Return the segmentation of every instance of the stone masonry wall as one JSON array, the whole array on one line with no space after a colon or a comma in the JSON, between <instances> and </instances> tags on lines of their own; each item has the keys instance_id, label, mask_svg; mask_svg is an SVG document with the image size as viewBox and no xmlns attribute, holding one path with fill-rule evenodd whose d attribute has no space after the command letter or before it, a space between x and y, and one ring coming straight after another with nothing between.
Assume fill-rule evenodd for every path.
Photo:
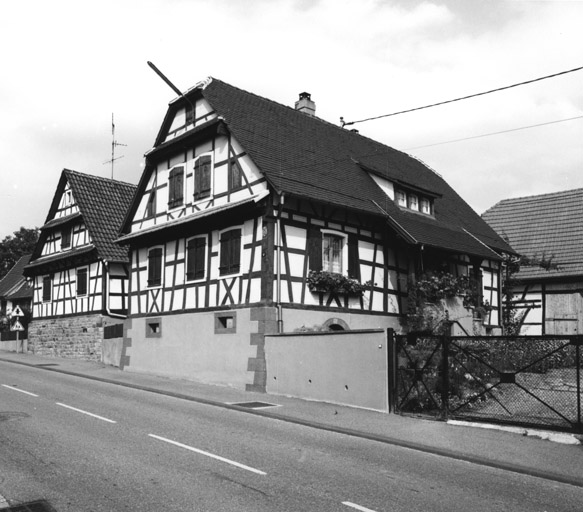
<instances>
[{"instance_id":1,"label":"stone masonry wall","mask_svg":"<svg viewBox=\"0 0 583 512\"><path fill-rule=\"evenodd\" d=\"M28 351L37 355L55 357L96 361L101 361L104 319L102 314L87 315L34 320L29 324L28 338Z\"/></svg>"}]
</instances>

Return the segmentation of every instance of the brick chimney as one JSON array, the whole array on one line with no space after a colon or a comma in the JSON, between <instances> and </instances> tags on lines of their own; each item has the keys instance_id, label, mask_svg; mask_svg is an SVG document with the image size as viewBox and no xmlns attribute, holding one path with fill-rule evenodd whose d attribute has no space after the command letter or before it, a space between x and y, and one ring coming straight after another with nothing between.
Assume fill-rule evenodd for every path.
<instances>
[{"instance_id":1,"label":"brick chimney","mask_svg":"<svg viewBox=\"0 0 583 512\"><path fill-rule=\"evenodd\" d=\"M311 93L303 92L299 94L299 100L295 102L295 109L308 115L313 116L315 115L315 111L316 107L315 103L311 99Z\"/></svg>"}]
</instances>

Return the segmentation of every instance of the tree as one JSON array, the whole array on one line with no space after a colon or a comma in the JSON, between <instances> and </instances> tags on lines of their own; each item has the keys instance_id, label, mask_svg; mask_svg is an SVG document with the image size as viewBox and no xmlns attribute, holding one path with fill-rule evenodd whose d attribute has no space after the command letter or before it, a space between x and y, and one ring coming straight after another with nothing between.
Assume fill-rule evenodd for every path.
<instances>
[{"instance_id":1,"label":"tree","mask_svg":"<svg viewBox=\"0 0 583 512\"><path fill-rule=\"evenodd\" d=\"M14 232L14 234L6 236L0 243L0 279L4 277L22 255L32 253L38 240L39 232L38 228L30 228L21 227L20 230Z\"/></svg>"}]
</instances>

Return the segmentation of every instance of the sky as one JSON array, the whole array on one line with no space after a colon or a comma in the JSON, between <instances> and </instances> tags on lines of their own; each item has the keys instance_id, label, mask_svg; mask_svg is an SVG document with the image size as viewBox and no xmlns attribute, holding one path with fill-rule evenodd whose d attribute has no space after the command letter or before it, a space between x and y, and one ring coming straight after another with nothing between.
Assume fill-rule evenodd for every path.
<instances>
[{"instance_id":1,"label":"sky","mask_svg":"<svg viewBox=\"0 0 583 512\"><path fill-rule=\"evenodd\" d=\"M43 226L63 168L111 178L112 113L115 125L116 157L113 178L137 184L144 167L144 155L152 146L174 92L146 64L151 60L182 92L210 76L291 107L304 90L316 102L316 115L334 124L365 119L437 103L551 75L583 66L583 0L102 0L98 1L32 0L25 2L3 1L0 22L0 240L19 229ZM480 214L502 199L583 188L583 74L582 70L462 101L350 125L362 134L418 158L438 173Z\"/></svg>"}]
</instances>

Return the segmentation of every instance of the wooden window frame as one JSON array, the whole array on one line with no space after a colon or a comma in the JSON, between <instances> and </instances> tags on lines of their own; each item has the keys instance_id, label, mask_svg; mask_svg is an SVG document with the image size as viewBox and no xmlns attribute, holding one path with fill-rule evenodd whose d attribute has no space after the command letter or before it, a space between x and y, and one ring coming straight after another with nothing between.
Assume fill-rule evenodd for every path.
<instances>
[{"instance_id":1,"label":"wooden window frame","mask_svg":"<svg viewBox=\"0 0 583 512\"><path fill-rule=\"evenodd\" d=\"M205 235L192 237L186 240L186 282L203 280L206 276L207 260L207 255L208 237ZM201 245L200 241L204 242Z\"/></svg>"},{"instance_id":2,"label":"wooden window frame","mask_svg":"<svg viewBox=\"0 0 583 512\"><path fill-rule=\"evenodd\" d=\"M242 188L243 184L243 177L242 179L243 172L242 168L237 159L229 160L228 173L228 191L234 191Z\"/></svg>"},{"instance_id":3,"label":"wooden window frame","mask_svg":"<svg viewBox=\"0 0 583 512\"><path fill-rule=\"evenodd\" d=\"M164 279L164 247L160 245L148 248L147 253L147 288L151 289L156 288L162 287ZM151 254L152 252L160 250L159 265L159 276L157 276L152 266L152 260L156 261Z\"/></svg>"},{"instance_id":4,"label":"wooden window frame","mask_svg":"<svg viewBox=\"0 0 583 512\"><path fill-rule=\"evenodd\" d=\"M241 273L242 248L243 230L242 226L232 227L219 232L219 274L221 277L226 276L233 276Z\"/></svg>"},{"instance_id":5,"label":"wooden window frame","mask_svg":"<svg viewBox=\"0 0 583 512\"><path fill-rule=\"evenodd\" d=\"M156 189L154 186L150 191L146 205L145 214L145 218L148 218L155 217L156 213Z\"/></svg>"},{"instance_id":6,"label":"wooden window frame","mask_svg":"<svg viewBox=\"0 0 583 512\"><path fill-rule=\"evenodd\" d=\"M169 169L168 176L168 209L175 209L184 206L184 199L185 195L184 191L185 187L185 164L179 164Z\"/></svg>"},{"instance_id":7,"label":"wooden window frame","mask_svg":"<svg viewBox=\"0 0 583 512\"><path fill-rule=\"evenodd\" d=\"M89 283L89 267L82 267L77 269L76 270L76 297L83 297L88 295ZM80 274L85 274L84 281L84 291L80 289L79 282L80 284L79 278Z\"/></svg>"},{"instance_id":8,"label":"wooden window frame","mask_svg":"<svg viewBox=\"0 0 583 512\"><path fill-rule=\"evenodd\" d=\"M213 196L214 168L213 156L210 152L199 155L195 160L193 174L194 182L194 187L193 200L197 202ZM208 169L206 172L205 169L208 164Z\"/></svg>"}]
</instances>

